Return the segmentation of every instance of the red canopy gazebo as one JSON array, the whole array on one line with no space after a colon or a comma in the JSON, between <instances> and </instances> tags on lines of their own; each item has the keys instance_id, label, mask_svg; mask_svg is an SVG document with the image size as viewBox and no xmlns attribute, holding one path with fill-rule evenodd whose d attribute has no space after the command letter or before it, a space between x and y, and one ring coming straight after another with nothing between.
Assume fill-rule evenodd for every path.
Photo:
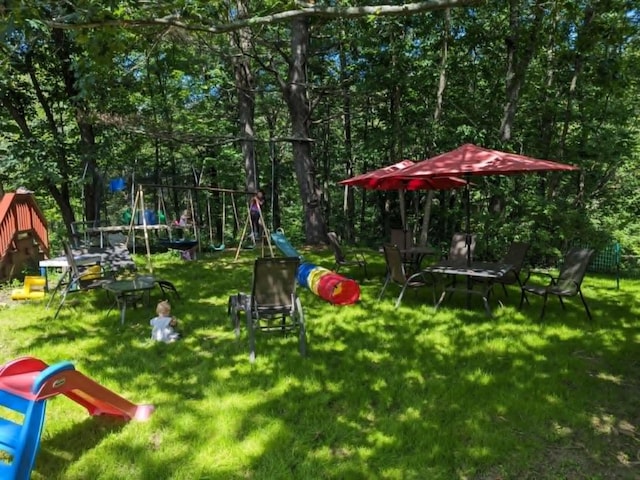
<instances>
[{"instance_id":1,"label":"red canopy gazebo","mask_svg":"<svg viewBox=\"0 0 640 480\"><path fill-rule=\"evenodd\" d=\"M408 160L403 160L392 165L384 167L358 175L354 177L340 181L339 184L347 186L358 186L366 189L381 190L398 190L400 195L400 204L403 229L405 228L405 211L403 191L407 190L411 191L420 190L442 190L456 188L460 188L467 185L467 182L463 179L451 176L432 176L420 178L410 178L406 179L399 176L407 169L415 165L414 161Z\"/></svg>"},{"instance_id":2,"label":"red canopy gazebo","mask_svg":"<svg viewBox=\"0 0 640 480\"><path fill-rule=\"evenodd\" d=\"M339 184L349 186L358 186L366 189L387 190L410 190L449 189L465 186L467 182L463 179L451 176L432 176L421 178L404 178L400 175L407 169L415 165L414 161L408 160L404 160L395 164L364 173L351 178L340 181Z\"/></svg>"},{"instance_id":3,"label":"red canopy gazebo","mask_svg":"<svg viewBox=\"0 0 640 480\"><path fill-rule=\"evenodd\" d=\"M464 144L456 149L416 163L401 170L388 173L377 181L416 181L430 178L434 179L443 177L464 179L466 186L465 190L467 243L469 244L470 238L469 180L471 176L480 175L507 175L525 173L551 171L569 171L580 170L577 166L550 161L512 153L489 149L470 144Z\"/></svg>"}]
</instances>

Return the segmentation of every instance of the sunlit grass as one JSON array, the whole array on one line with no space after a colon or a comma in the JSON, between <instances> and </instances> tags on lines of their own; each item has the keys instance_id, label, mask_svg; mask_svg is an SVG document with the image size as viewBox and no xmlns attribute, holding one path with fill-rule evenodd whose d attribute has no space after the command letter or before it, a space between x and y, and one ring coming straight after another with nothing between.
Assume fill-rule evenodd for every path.
<instances>
[{"instance_id":1,"label":"sunlit grass","mask_svg":"<svg viewBox=\"0 0 640 480\"><path fill-rule=\"evenodd\" d=\"M565 312L552 298L544 321L538 321L541 300L532 298L530 306L518 311L519 292L512 288L507 297L498 288L492 302L495 318L487 318L477 297L466 310L464 296L454 297L434 313L430 291L409 292L399 309L392 308L399 289L391 287L381 302L376 301L385 269L380 254L369 253L370 278L363 279L358 268L346 272L361 281L362 301L356 305L338 308L300 289L308 326L309 356L299 357L296 338L258 336L256 364L249 364L246 334L236 342L226 311L228 295L250 289L253 252L243 252L239 262L233 262L233 252L185 263L170 254L154 258L155 275L175 282L183 298L172 305L184 328L184 339L174 344L154 344L149 338L153 305L128 310L124 328L103 291L72 295L56 321L41 302L0 309L0 362L28 354L52 363L70 359L78 370L136 403L152 403L158 408L147 423L88 417L86 411L62 396L50 400L42 443L33 479L247 479L492 479L637 478L640 473L637 462L640 395L638 301L640 281L623 279L619 292L611 278L588 276L583 287L595 320L590 324L578 299L568 299ZM332 261L327 251L304 252L310 260L331 268Z\"/></svg>"}]
</instances>

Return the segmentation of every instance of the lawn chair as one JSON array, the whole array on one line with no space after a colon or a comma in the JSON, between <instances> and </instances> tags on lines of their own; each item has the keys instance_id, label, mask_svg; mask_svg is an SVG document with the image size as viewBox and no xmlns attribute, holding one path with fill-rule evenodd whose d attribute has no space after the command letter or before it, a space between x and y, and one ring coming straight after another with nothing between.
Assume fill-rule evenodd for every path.
<instances>
[{"instance_id":1,"label":"lawn chair","mask_svg":"<svg viewBox=\"0 0 640 480\"><path fill-rule=\"evenodd\" d=\"M388 244L384 244L383 247L387 269L387 273L383 287L377 300L381 299L389 283L392 282L401 286L401 291L395 305L396 309L400 305L405 291L409 288L416 288L434 285L428 281L426 275L421 272L415 273L411 275L407 275L403 261L401 251L397 245ZM433 292L434 297L433 299L435 305L435 292Z\"/></svg>"},{"instance_id":2,"label":"lawn chair","mask_svg":"<svg viewBox=\"0 0 640 480\"><path fill-rule=\"evenodd\" d=\"M68 269L66 283L62 292L60 302L54 315L54 319L58 317L59 312L66 300L67 295L72 292L87 291L102 288L104 284L114 280L113 273L105 271L100 264L82 267L77 264L70 244L65 241L63 247L68 265Z\"/></svg>"},{"instance_id":3,"label":"lawn chair","mask_svg":"<svg viewBox=\"0 0 640 480\"><path fill-rule=\"evenodd\" d=\"M354 253L352 258L348 259L345 255L341 247L337 236L335 232L330 232L327 234L329 243L333 251L335 259L335 264L333 268L336 273L339 271L340 267L344 266L357 265L363 269L365 278L367 277L367 267L366 260L363 254L359 252Z\"/></svg>"},{"instance_id":4,"label":"lawn chair","mask_svg":"<svg viewBox=\"0 0 640 480\"><path fill-rule=\"evenodd\" d=\"M544 301L540 316L540 320L544 317L547 299L550 294L558 296L561 305L564 310L565 306L561 298L579 295L584 306L589 320L593 319L581 290L581 286L594 250L585 248L572 248L565 256L557 278L550 275L550 282L548 286L527 285L528 277L525 281L521 289L520 309L525 301L529 303L527 297L527 293L543 296Z\"/></svg>"},{"instance_id":5,"label":"lawn chair","mask_svg":"<svg viewBox=\"0 0 640 480\"><path fill-rule=\"evenodd\" d=\"M299 351L302 356L306 356L306 332L302 307L300 300L296 293L296 275L300 260L293 257L277 257L273 258L260 258L255 260L251 295L238 294L235 301L229 301L229 309L236 332L239 337L239 319L238 312L245 311L249 338L250 362L255 362L255 336L257 331L272 333L281 333L286 334L292 331L297 331L299 342Z\"/></svg>"},{"instance_id":6,"label":"lawn chair","mask_svg":"<svg viewBox=\"0 0 640 480\"><path fill-rule=\"evenodd\" d=\"M505 294L508 295L507 292L506 285L512 285L516 284L520 287L522 287L522 283L520 275L530 244L525 242L512 242L505 256L501 259L499 263L512 265L513 269L508 272L503 276L495 280L495 283L501 284Z\"/></svg>"}]
</instances>

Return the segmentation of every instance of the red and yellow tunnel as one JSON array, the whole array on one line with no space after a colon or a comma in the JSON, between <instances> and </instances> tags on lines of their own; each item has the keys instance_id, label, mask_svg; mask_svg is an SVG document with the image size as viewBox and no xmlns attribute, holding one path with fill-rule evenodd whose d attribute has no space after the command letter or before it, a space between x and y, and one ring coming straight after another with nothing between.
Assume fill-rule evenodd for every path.
<instances>
[{"instance_id":1,"label":"red and yellow tunnel","mask_svg":"<svg viewBox=\"0 0 640 480\"><path fill-rule=\"evenodd\" d=\"M330 303L338 305L347 305L352 304L358 301L360 297L360 289L359 285L356 281L349 279L330 270L310 263L303 263L298 267L297 278L299 285L309 288L312 292Z\"/></svg>"}]
</instances>

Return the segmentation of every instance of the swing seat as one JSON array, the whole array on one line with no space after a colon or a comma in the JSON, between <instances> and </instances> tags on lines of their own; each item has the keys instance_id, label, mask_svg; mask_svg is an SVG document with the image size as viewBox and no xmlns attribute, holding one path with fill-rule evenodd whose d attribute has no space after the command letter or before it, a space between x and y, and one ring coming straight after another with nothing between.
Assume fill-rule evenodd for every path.
<instances>
[{"instance_id":1,"label":"swing seat","mask_svg":"<svg viewBox=\"0 0 640 480\"><path fill-rule=\"evenodd\" d=\"M221 244L217 246L215 244L211 244L210 247L211 250L216 251L224 251L225 249L226 248L224 243Z\"/></svg>"},{"instance_id":2,"label":"swing seat","mask_svg":"<svg viewBox=\"0 0 640 480\"><path fill-rule=\"evenodd\" d=\"M160 240L159 243L162 246L170 249L182 251L190 250L198 245L198 241L194 240L175 241L164 240Z\"/></svg>"}]
</instances>

